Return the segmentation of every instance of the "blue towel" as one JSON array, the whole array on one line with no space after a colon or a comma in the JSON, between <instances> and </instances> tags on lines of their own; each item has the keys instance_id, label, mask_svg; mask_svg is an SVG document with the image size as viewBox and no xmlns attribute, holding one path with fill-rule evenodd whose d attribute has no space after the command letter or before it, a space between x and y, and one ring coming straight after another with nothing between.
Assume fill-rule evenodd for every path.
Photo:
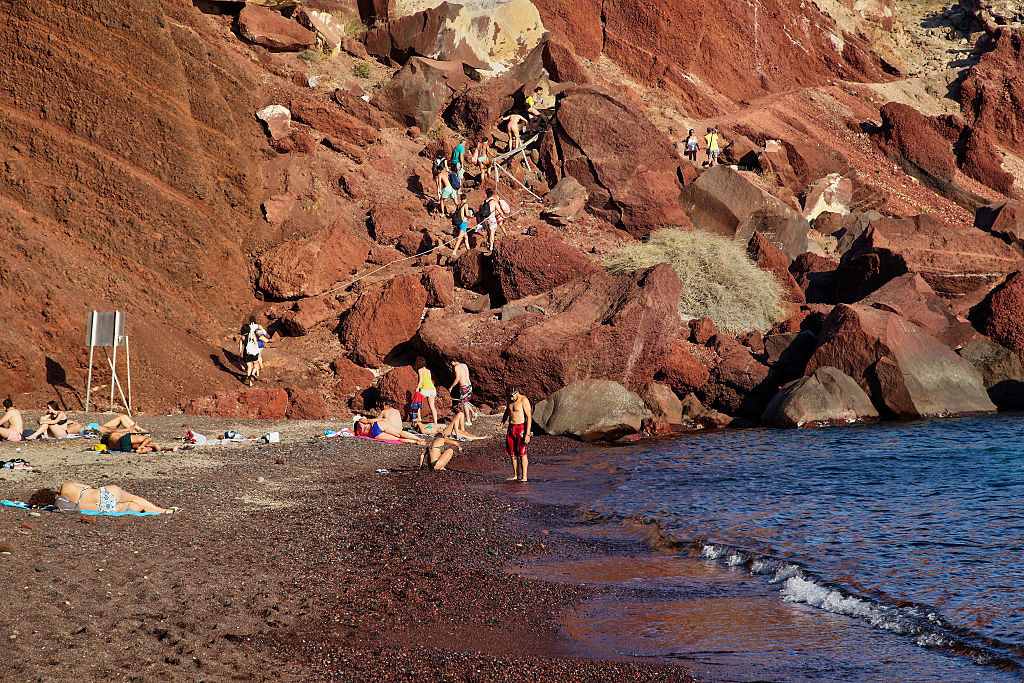
<instances>
[{"instance_id":1,"label":"blue towel","mask_svg":"<svg viewBox=\"0 0 1024 683\"><path fill-rule=\"evenodd\" d=\"M143 512L127 511L111 513L103 513L96 511L92 511L80 510L79 513L96 516L123 516L127 515L136 516L154 516L162 514L155 512ZM0 503L1 505L23 509L30 509L27 503L14 501L2 500ZM46 506L38 509L46 511L52 511L56 509L52 506Z\"/></svg>"}]
</instances>

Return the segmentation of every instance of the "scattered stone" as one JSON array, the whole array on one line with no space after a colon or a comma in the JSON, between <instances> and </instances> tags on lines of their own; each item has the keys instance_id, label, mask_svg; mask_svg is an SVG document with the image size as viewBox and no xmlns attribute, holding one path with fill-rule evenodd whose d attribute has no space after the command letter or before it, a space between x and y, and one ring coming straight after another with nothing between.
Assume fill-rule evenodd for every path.
<instances>
[{"instance_id":1,"label":"scattered stone","mask_svg":"<svg viewBox=\"0 0 1024 683\"><path fill-rule=\"evenodd\" d=\"M286 194L284 195L276 195L265 201L263 205L264 214L267 222L273 225L278 225L284 222L291 214L298 203L298 198L293 195Z\"/></svg>"},{"instance_id":2,"label":"scattered stone","mask_svg":"<svg viewBox=\"0 0 1024 683\"><path fill-rule=\"evenodd\" d=\"M489 294L484 294L479 296L478 296L463 306L463 308L468 313L479 313L491 310L491 299Z\"/></svg>"},{"instance_id":3,"label":"scattered stone","mask_svg":"<svg viewBox=\"0 0 1024 683\"><path fill-rule=\"evenodd\" d=\"M242 8L238 18L238 25L240 34L251 42L273 50L286 51L298 51L313 46L316 41L316 34L295 22L265 7L247 2Z\"/></svg>"},{"instance_id":4,"label":"scattered stone","mask_svg":"<svg viewBox=\"0 0 1024 683\"><path fill-rule=\"evenodd\" d=\"M291 120L291 112L286 106L275 104L266 107L256 112L256 117L265 123L269 137L276 141L282 140L290 135L292 131Z\"/></svg>"},{"instance_id":5,"label":"scattered stone","mask_svg":"<svg viewBox=\"0 0 1024 683\"><path fill-rule=\"evenodd\" d=\"M586 207L588 197L586 189L572 175L565 175L546 196L546 202L541 217L556 225L566 226L574 222Z\"/></svg>"}]
</instances>

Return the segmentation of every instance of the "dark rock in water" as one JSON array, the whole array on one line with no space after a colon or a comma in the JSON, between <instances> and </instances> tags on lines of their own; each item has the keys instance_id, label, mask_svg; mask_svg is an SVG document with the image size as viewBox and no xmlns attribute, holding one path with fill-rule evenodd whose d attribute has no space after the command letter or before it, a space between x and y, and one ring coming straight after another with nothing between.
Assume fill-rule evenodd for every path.
<instances>
[{"instance_id":1,"label":"dark rock in water","mask_svg":"<svg viewBox=\"0 0 1024 683\"><path fill-rule=\"evenodd\" d=\"M966 360L958 356L947 346L897 314L858 304L840 304L829 314L818 338L820 343L807 364L808 373L826 366L834 367L853 378L870 395L879 412L904 418L953 415L995 411L995 406L987 395L980 373Z\"/></svg>"},{"instance_id":2,"label":"dark rock in water","mask_svg":"<svg viewBox=\"0 0 1024 683\"><path fill-rule=\"evenodd\" d=\"M616 382L608 380L581 380L573 383L553 393L534 407L533 418L535 423L548 434L574 436L585 441L604 439L610 440L638 432L644 419L651 416L641 397Z\"/></svg>"},{"instance_id":3,"label":"dark rock in water","mask_svg":"<svg viewBox=\"0 0 1024 683\"><path fill-rule=\"evenodd\" d=\"M980 337L963 345L956 353L971 362L980 372L990 397L999 410L1024 410L1024 368L1017 354L985 337Z\"/></svg>"},{"instance_id":4,"label":"dark rock in water","mask_svg":"<svg viewBox=\"0 0 1024 683\"><path fill-rule=\"evenodd\" d=\"M826 366L819 368L809 375L784 385L771 400L761 418L763 422L785 427L801 427L807 425L835 423L844 423L877 418L878 413L865 391L851 378L835 368Z\"/></svg>"},{"instance_id":5,"label":"dark rock in water","mask_svg":"<svg viewBox=\"0 0 1024 683\"><path fill-rule=\"evenodd\" d=\"M698 398L692 393L687 393L681 401L681 408L682 416L693 420L705 412L705 408Z\"/></svg>"}]
</instances>

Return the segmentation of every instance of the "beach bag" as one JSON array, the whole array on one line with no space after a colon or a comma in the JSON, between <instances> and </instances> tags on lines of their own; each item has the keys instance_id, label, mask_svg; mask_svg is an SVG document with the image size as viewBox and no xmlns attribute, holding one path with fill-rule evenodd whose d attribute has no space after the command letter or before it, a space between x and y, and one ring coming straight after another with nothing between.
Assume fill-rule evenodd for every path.
<instances>
[{"instance_id":1,"label":"beach bag","mask_svg":"<svg viewBox=\"0 0 1024 683\"><path fill-rule=\"evenodd\" d=\"M246 340L245 351L246 355L253 356L257 356L260 354L261 350L254 327L251 328Z\"/></svg>"},{"instance_id":2,"label":"beach bag","mask_svg":"<svg viewBox=\"0 0 1024 683\"><path fill-rule=\"evenodd\" d=\"M510 212L510 207L508 203L503 199L499 199L498 203L501 211L505 216L508 216Z\"/></svg>"}]
</instances>

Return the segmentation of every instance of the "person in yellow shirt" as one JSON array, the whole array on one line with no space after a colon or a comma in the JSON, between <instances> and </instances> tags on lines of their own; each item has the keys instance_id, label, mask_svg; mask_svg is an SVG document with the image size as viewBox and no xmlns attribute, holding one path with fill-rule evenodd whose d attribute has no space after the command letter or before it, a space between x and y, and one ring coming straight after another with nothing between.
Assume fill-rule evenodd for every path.
<instances>
[{"instance_id":1,"label":"person in yellow shirt","mask_svg":"<svg viewBox=\"0 0 1024 683\"><path fill-rule=\"evenodd\" d=\"M713 166L717 160L720 152L719 139L719 135L716 128L708 127L707 132L704 138L706 144L707 166Z\"/></svg>"},{"instance_id":2,"label":"person in yellow shirt","mask_svg":"<svg viewBox=\"0 0 1024 683\"><path fill-rule=\"evenodd\" d=\"M429 406L432 416L432 422L436 423L438 420L435 399L436 401L436 388L432 380L432 376L430 371L426 366L426 360L422 357L417 357L414 363L418 376L418 384L416 390L419 393L425 398Z\"/></svg>"}]
</instances>

